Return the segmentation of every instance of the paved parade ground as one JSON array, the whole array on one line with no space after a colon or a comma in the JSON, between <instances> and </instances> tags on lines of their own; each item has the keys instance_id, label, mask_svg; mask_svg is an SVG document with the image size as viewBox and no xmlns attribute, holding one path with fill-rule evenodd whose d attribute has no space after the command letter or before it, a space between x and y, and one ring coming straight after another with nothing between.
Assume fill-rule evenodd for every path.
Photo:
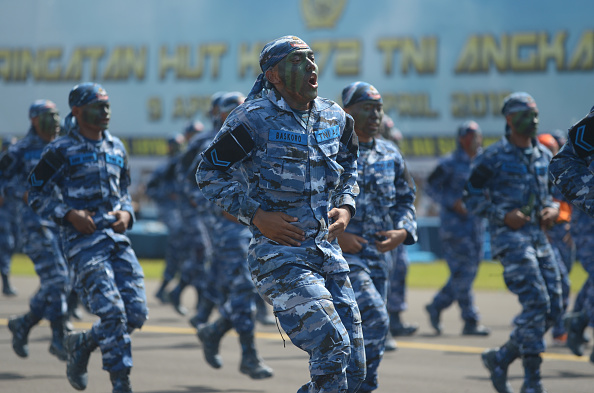
<instances>
[{"instance_id":1,"label":"paved parade ground","mask_svg":"<svg viewBox=\"0 0 594 393\"><path fill-rule=\"evenodd\" d=\"M184 392L207 393L293 393L308 380L307 355L293 346L283 332L284 342L276 326L257 326L257 346L266 363L274 369L275 377L265 380L252 380L238 371L240 356L238 340L236 334L229 334L222 340L221 353L225 363L222 369L216 370L209 367L203 359L201 347L187 319L176 314L172 307L158 303L154 297L158 281L147 280L147 292L151 316L143 329L132 336L134 365L131 376L133 390L137 393L163 393ZM444 335L434 336L423 307L434 295L434 290L411 289L408 294L409 310L401 315L406 322L419 322L420 328L416 335L398 340L399 350L386 353L380 368L380 387L376 393L433 393L494 392L479 355L485 348L496 346L505 342L511 329L510 324L519 307L514 296L504 291L481 291L476 293L476 301L485 324L494 331L486 338L460 336L462 325L456 305L443 313ZM0 393L75 392L65 377L65 364L48 353L50 334L49 325L45 322L32 330L29 343L30 357L22 360L12 351L10 334L6 326L9 315L27 312L28 299L38 285L38 278L17 276L11 280L20 294L15 298L0 297ZM579 358L571 354L567 348L549 348L542 366L543 384L550 393L591 393L594 389L594 364L590 363L587 356ZM98 349L92 354L89 366L89 384L85 392L112 392L108 373L102 370L100 353ZM522 383L521 362L515 361L510 368L509 375L514 391L518 392ZM75 329L86 329L95 320L95 316L85 313L83 321L74 323ZM182 300L188 308L193 308L195 301L193 290L187 289ZM548 333L547 344L552 341ZM591 347L586 351L589 357Z\"/></svg>"}]
</instances>

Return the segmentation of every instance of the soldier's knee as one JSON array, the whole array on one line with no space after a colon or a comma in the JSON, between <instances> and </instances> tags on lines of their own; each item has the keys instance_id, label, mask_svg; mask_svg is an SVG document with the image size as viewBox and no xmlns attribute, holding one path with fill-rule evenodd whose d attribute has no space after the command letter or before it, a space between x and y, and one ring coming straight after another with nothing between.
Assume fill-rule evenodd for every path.
<instances>
[{"instance_id":1,"label":"soldier's knee","mask_svg":"<svg viewBox=\"0 0 594 393\"><path fill-rule=\"evenodd\" d=\"M148 318L148 309L144 303L136 303L131 307L127 307L127 326L129 331L141 328L145 322Z\"/></svg>"}]
</instances>

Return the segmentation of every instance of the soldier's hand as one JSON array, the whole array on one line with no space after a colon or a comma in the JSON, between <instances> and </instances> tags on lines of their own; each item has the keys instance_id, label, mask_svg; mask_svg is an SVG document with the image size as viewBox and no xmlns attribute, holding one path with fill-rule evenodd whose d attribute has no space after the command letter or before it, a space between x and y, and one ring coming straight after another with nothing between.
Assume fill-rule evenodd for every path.
<instances>
[{"instance_id":1,"label":"soldier's hand","mask_svg":"<svg viewBox=\"0 0 594 393\"><path fill-rule=\"evenodd\" d=\"M72 209L66 214L65 219L71 223L78 232L85 234L92 234L97 229L92 217L96 214L85 210L80 210Z\"/></svg>"},{"instance_id":2,"label":"soldier's hand","mask_svg":"<svg viewBox=\"0 0 594 393\"><path fill-rule=\"evenodd\" d=\"M110 227L117 233L124 233L128 227L129 223L131 219L131 215L128 211L117 210L119 211L114 211L107 213L116 217L116 221Z\"/></svg>"},{"instance_id":3,"label":"soldier's hand","mask_svg":"<svg viewBox=\"0 0 594 393\"><path fill-rule=\"evenodd\" d=\"M380 252L384 253L393 250L405 241L407 236L407 231L404 229L396 229L398 230L381 231L376 233L376 235L385 237L385 240L375 242L377 248Z\"/></svg>"},{"instance_id":4,"label":"soldier's hand","mask_svg":"<svg viewBox=\"0 0 594 393\"><path fill-rule=\"evenodd\" d=\"M466 216L467 214L467 210L462 200L463 199L458 199L454 204L452 207L453 211L463 216Z\"/></svg>"},{"instance_id":5,"label":"soldier's hand","mask_svg":"<svg viewBox=\"0 0 594 393\"><path fill-rule=\"evenodd\" d=\"M4 198L0 196L0 206L3 206L4 202Z\"/></svg>"},{"instance_id":6,"label":"soldier's hand","mask_svg":"<svg viewBox=\"0 0 594 393\"><path fill-rule=\"evenodd\" d=\"M530 221L530 217L523 214L520 210L517 208L505 214L504 223L513 230L517 230L521 228Z\"/></svg>"},{"instance_id":7,"label":"soldier's hand","mask_svg":"<svg viewBox=\"0 0 594 393\"><path fill-rule=\"evenodd\" d=\"M253 218L252 222L260 231L266 237L282 245L289 246L301 246L301 241L305 240L305 232L290 223L297 222L298 218L290 216L281 212L267 212L259 208L258 209Z\"/></svg>"},{"instance_id":8,"label":"soldier's hand","mask_svg":"<svg viewBox=\"0 0 594 393\"><path fill-rule=\"evenodd\" d=\"M343 233L351 219L351 214L349 208L338 207L340 208L333 208L328 214L329 219L334 219L334 222L329 226L328 231L328 241L331 242L339 235Z\"/></svg>"},{"instance_id":9,"label":"soldier's hand","mask_svg":"<svg viewBox=\"0 0 594 393\"><path fill-rule=\"evenodd\" d=\"M344 232L338 235L337 239L340 246L343 252L353 254L357 253L361 251L363 247L363 245L368 243L368 241L362 237L348 232Z\"/></svg>"},{"instance_id":10,"label":"soldier's hand","mask_svg":"<svg viewBox=\"0 0 594 393\"><path fill-rule=\"evenodd\" d=\"M551 228L555 223L559 215L559 210L551 207L545 207L545 208L541 210L541 227L543 230L547 230Z\"/></svg>"}]
</instances>

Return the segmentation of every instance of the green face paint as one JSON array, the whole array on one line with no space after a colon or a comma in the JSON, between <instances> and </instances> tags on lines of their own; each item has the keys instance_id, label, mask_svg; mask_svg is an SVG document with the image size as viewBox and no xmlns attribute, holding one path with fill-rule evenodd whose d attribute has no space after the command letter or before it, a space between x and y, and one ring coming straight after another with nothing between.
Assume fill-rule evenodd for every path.
<instances>
[{"instance_id":1,"label":"green face paint","mask_svg":"<svg viewBox=\"0 0 594 393\"><path fill-rule=\"evenodd\" d=\"M383 116L383 104L377 101L369 100L361 101L348 107L348 112L353 118L355 122L355 130L360 139L362 140L375 137L380 132L380 126Z\"/></svg>"},{"instance_id":2,"label":"green face paint","mask_svg":"<svg viewBox=\"0 0 594 393\"><path fill-rule=\"evenodd\" d=\"M111 113L109 101L97 101L83 107L82 116L83 121L88 124L97 127L104 129L108 128Z\"/></svg>"},{"instance_id":3,"label":"green face paint","mask_svg":"<svg viewBox=\"0 0 594 393\"><path fill-rule=\"evenodd\" d=\"M538 111L534 109L511 113L511 120L514 131L518 134L524 136L534 137L536 135L538 123Z\"/></svg>"},{"instance_id":4,"label":"green face paint","mask_svg":"<svg viewBox=\"0 0 594 393\"><path fill-rule=\"evenodd\" d=\"M38 117L38 123L39 131L43 134L49 137L55 137L59 133L60 129L60 118L58 112L54 110L42 113Z\"/></svg>"},{"instance_id":5,"label":"green face paint","mask_svg":"<svg viewBox=\"0 0 594 393\"><path fill-rule=\"evenodd\" d=\"M289 98L301 103L308 103L317 97L317 87L318 89L317 78L318 68L316 64L313 52L309 49L297 50L291 53L278 63L278 70L279 76Z\"/></svg>"}]
</instances>

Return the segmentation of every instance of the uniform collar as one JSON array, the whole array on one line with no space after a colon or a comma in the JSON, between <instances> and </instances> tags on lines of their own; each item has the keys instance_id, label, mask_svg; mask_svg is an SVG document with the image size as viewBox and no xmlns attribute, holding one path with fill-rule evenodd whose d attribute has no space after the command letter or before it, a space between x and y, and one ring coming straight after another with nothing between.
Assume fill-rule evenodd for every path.
<instances>
[{"instance_id":1,"label":"uniform collar","mask_svg":"<svg viewBox=\"0 0 594 393\"><path fill-rule=\"evenodd\" d=\"M80 134L79 127L77 123L69 132L69 136L71 136L71 137L79 142L88 142L91 141ZM110 143L114 141L111 135L108 130L104 130L103 133L103 139L100 141L95 141L97 142L106 141Z\"/></svg>"}]
</instances>

